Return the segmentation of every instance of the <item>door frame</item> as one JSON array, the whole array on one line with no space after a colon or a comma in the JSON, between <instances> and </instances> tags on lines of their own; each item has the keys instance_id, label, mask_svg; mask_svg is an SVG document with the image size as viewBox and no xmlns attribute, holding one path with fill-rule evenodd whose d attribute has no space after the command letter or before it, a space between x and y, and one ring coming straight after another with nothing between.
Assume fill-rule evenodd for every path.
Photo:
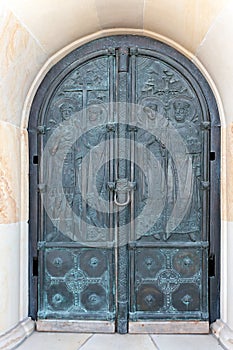
<instances>
[{"instance_id":1,"label":"door frame","mask_svg":"<svg viewBox=\"0 0 233 350\"><path fill-rule=\"evenodd\" d=\"M211 182L210 191L210 215L209 219L210 227L210 235L209 240L210 244L209 253L209 299L210 323L214 322L219 317L220 307L220 120L216 101L210 86L201 72L190 60L173 48L161 42L147 37L131 35L123 35L128 40L134 40L137 45L146 45L177 62L186 70L198 85L207 106L211 122L210 129L210 153L210 178ZM77 54L85 54L88 50L89 42L71 52L52 67L43 80L34 98L30 112L29 127L29 156L30 168L29 172L30 186L29 225L29 235L30 239L29 246L29 293L30 297L29 306L29 316L35 319L37 307L37 299L38 295L37 288L38 263L37 256L37 240L38 220L37 216L38 210L38 190L37 186L38 158L37 142L38 124L37 126L38 115L44 94L47 90L51 82L54 75L64 69L66 65L70 64L76 60ZM106 40L106 48L108 44L108 37L97 40Z\"/></svg>"}]
</instances>

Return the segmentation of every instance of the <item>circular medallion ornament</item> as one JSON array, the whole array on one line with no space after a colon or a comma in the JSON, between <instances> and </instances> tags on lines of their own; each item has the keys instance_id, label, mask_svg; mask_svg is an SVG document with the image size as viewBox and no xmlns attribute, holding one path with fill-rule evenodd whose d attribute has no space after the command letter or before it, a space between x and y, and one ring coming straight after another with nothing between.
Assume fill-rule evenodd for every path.
<instances>
[{"instance_id":1,"label":"circular medallion ornament","mask_svg":"<svg viewBox=\"0 0 233 350\"><path fill-rule=\"evenodd\" d=\"M160 290L167 294L174 292L180 285L179 280L180 277L178 273L173 270L169 269L168 269L160 272L157 276L157 283Z\"/></svg>"},{"instance_id":2,"label":"circular medallion ornament","mask_svg":"<svg viewBox=\"0 0 233 350\"><path fill-rule=\"evenodd\" d=\"M86 275L80 270L76 269L71 269L65 276L65 282L67 286L68 290L74 293L83 291L87 285L88 284Z\"/></svg>"},{"instance_id":3,"label":"circular medallion ornament","mask_svg":"<svg viewBox=\"0 0 233 350\"><path fill-rule=\"evenodd\" d=\"M103 251L97 249L95 250L91 249L93 250L87 250L82 252L80 256L80 268L85 272L87 276L92 278L97 277L101 277L107 269L107 258Z\"/></svg>"},{"instance_id":4,"label":"circular medallion ornament","mask_svg":"<svg viewBox=\"0 0 233 350\"><path fill-rule=\"evenodd\" d=\"M74 301L73 294L69 291L68 291L66 286L64 282L63 282L52 285L47 291L47 296L48 306L50 310L55 311L64 311L70 308L72 305Z\"/></svg>"},{"instance_id":5,"label":"circular medallion ornament","mask_svg":"<svg viewBox=\"0 0 233 350\"><path fill-rule=\"evenodd\" d=\"M81 293L80 298L83 307L88 311L106 311L108 308L108 297L106 291L101 285L97 284L91 284Z\"/></svg>"},{"instance_id":6,"label":"circular medallion ornament","mask_svg":"<svg viewBox=\"0 0 233 350\"><path fill-rule=\"evenodd\" d=\"M53 277L61 277L65 276L72 267L73 265L73 258L70 252L66 250L58 249L51 249L47 251L46 252L46 267L49 274Z\"/></svg>"}]
</instances>

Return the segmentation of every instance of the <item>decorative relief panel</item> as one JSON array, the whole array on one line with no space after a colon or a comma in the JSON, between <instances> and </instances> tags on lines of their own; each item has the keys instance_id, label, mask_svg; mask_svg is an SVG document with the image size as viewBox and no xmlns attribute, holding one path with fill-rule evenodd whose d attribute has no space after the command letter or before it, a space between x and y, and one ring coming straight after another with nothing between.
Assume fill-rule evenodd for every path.
<instances>
[{"instance_id":1,"label":"decorative relief panel","mask_svg":"<svg viewBox=\"0 0 233 350\"><path fill-rule=\"evenodd\" d=\"M113 306L109 292L112 285L110 281L112 270L110 263L112 259L112 250L92 249L83 248L79 249L51 248L45 250L44 256L45 262L45 275L43 283L43 299L38 316L41 318L85 319L87 317L94 319L108 319L112 317Z\"/></svg>"},{"instance_id":2,"label":"decorative relief panel","mask_svg":"<svg viewBox=\"0 0 233 350\"><path fill-rule=\"evenodd\" d=\"M40 296L38 317L47 319L116 320L119 333L126 333L128 321L163 319L189 319L204 320L208 318L207 281L208 226L205 219L208 215L208 142L209 122L204 120L202 106L187 76L171 64L161 59L140 54L135 50L123 47L114 49L107 55L90 60L55 78L55 88L48 92L49 98L43 108L41 123L38 127L39 148L47 150L49 155L40 174L39 192L42 199L44 192L46 211L41 203L40 209L41 221L39 242L40 258ZM94 243L98 243L98 248L93 248ZM53 134L53 143L49 142Z\"/></svg>"},{"instance_id":3,"label":"decorative relief panel","mask_svg":"<svg viewBox=\"0 0 233 350\"><path fill-rule=\"evenodd\" d=\"M136 269L135 280L136 306L135 313L139 319L142 312L150 312L149 318L171 318L173 314L178 318L185 317L186 313L188 318L202 317L201 295L202 275L202 264L203 258L201 249L180 249L138 248L135 253Z\"/></svg>"},{"instance_id":4,"label":"decorative relief panel","mask_svg":"<svg viewBox=\"0 0 233 350\"><path fill-rule=\"evenodd\" d=\"M57 137L53 135L53 141L49 151L51 155L46 166L49 172L45 173L46 182L53 184L48 187L47 200L47 207L51 208L49 218L44 210L45 226L44 239L50 241L75 241L83 239L81 231L85 230L85 241L107 240L106 236L101 237L98 232L98 228L108 223L108 215L101 215L92 207L88 205L88 200L94 199L95 195L87 180L95 177L95 170L92 166L95 153L102 154L102 159L107 158L107 151L101 143L107 138L106 124L108 120L109 82L108 57L101 57L88 62L72 70L61 82L49 102L44 119L42 133L44 146L56 129L62 128ZM63 168L61 184L58 171L60 162ZM76 128L81 136L75 141L75 132ZM101 188L108 194L104 181ZM87 222L86 228L83 221ZM60 160L59 154L63 155ZM85 157L85 166L83 161Z\"/></svg>"},{"instance_id":5,"label":"decorative relief panel","mask_svg":"<svg viewBox=\"0 0 233 350\"><path fill-rule=\"evenodd\" d=\"M147 130L157 137L151 138L150 143L146 140L141 140L153 153L156 146L160 145L160 154L155 154L164 172L164 178L157 188L164 188L164 192L168 189L166 196L166 203L163 211L155 224L146 234L152 235L157 239L167 240L169 239L174 240L178 239L192 241L201 240L202 196L201 181L203 177L203 132L201 126L202 114L200 104L192 88L184 76L167 64L156 59L138 56L137 60L136 71L136 89L137 103L142 104L143 112L138 117L139 125L146 125ZM179 209L179 204L182 208L182 198L179 198L179 184L177 170L178 165L183 166L183 171L187 172L183 176L183 180L188 181L190 199L182 219L176 227L170 231L167 227L168 220L173 214L174 207L176 202L176 216L178 215ZM183 149L179 150L177 143L178 138L183 144ZM145 163L150 163L149 159L145 159ZM184 150L187 155L183 160ZM141 157L140 152L136 157ZM176 238L171 235L176 234Z\"/></svg>"}]
</instances>

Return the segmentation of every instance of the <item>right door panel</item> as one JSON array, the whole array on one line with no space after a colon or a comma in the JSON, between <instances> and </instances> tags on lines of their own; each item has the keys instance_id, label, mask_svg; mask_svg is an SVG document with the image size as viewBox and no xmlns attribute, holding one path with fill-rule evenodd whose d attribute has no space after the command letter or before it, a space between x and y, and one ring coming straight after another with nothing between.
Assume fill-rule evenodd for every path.
<instances>
[{"instance_id":1,"label":"right door panel","mask_svg":"<svg viewBox=\"0 0 233 350\"><path fill-rule=\"evenodd\" d=\"M140 129L135 134L136 145L135 150L135 162L143 165L144 180L137 184L139 203L134 202L135 212L142 202L150 202L150 210L142 217L134 223L135 230L133 239L129 244L131 280L130 320L133 322L143 320L195 320L204 321L208 320L208 234L209 198L208 194L209 184L208 156L209 152L209 123L203 113L204 102L199 100L195 91L195 87L190 84L188 75L182 75L175 62L166 61L148 50L139 50L132 60L131 68L135 83L132 88L133 103L142 106L137 116L137 124Z\"/></svg>"}]
</instances>

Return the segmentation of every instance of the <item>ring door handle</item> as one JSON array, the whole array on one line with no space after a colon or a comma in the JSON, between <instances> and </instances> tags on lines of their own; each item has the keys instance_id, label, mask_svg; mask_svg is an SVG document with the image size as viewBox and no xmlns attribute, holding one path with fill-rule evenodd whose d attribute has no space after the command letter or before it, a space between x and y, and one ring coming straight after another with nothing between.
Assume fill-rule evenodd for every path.
<instances>
[{"instance_id":1,"label":"ring door handle","mask_svg":"<svg viewBox=\"0 0 233 350\"><path fill-rule=\"evenodd\" d=\"M130 200L130 192L128 191L127 195L127 199L126 201L122 203L118 202L117 197L117 192L115 192L114 197L114 203L118 206L125 206L129 204Z\"/></svg>"},{"instance_id":2,"label":"ring door handle","mask_svg":"<svg viewBox=\"0 0 233 350\"><path fill-rule=\"evenodd\" d=\"M129 179L123 178L116 180L116 182L108 182L108 188L110 191L114 191L114 203L118 206L125 206L129 204L131 199L130 192L131 194L131 191L135 190L136 186L136 182L131 182L127 180ZM123 194L127 195L127 199L126 201L122 203L118 201L118 194Z\"/></svg>"}]
</instances>

